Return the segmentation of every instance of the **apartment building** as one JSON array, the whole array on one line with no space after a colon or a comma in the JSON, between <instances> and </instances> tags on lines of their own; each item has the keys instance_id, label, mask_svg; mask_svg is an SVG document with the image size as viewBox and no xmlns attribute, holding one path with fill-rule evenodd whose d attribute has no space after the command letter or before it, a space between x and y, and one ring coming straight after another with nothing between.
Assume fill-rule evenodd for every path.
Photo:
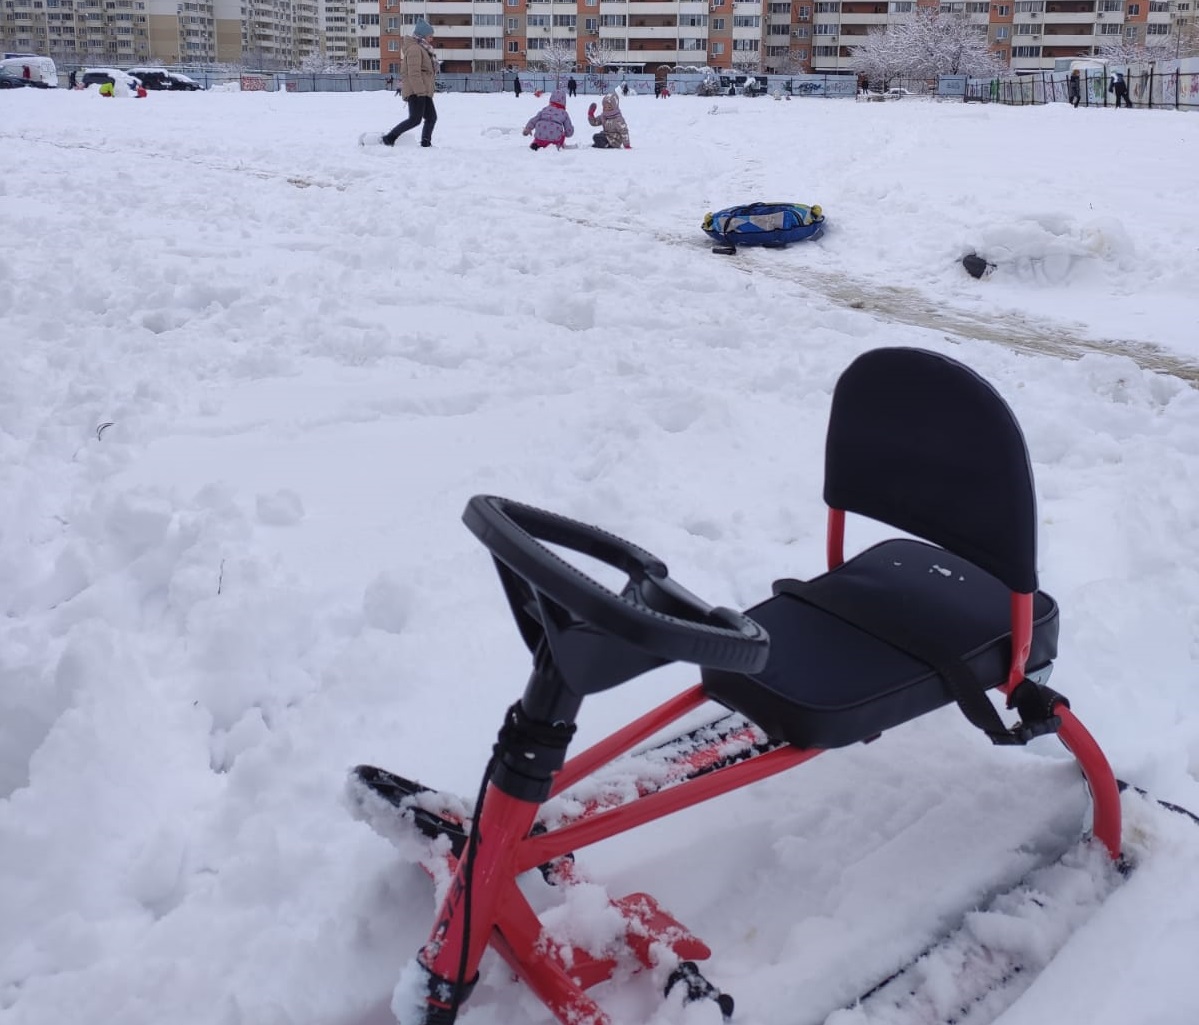
<instances>
[{"instance_id":1,"label":"apartment building","mask_svg":"<svg viewBox=\"0 0 1199 1025\"><path fill-rule=\"evenodd\" d=\"M535 65L548 49L573 50L578 66L606 63L643 66L646 71L689 65L779 73L852 73L851 51L867 34L914 17L923 8L962 13L985 35L991 48L1015 71L1053 70L1056 58L1093 54L1112 41L1149 46L1175 39L1171 28L1182 19L1193 19L1198 0L825 0L380 0L380 71L398 74L399 40L421 16L435 26L438 55L446 72L518 70Z\"/></svg>"},{"instance_id":2,"label":"apartment building","mask_svg":"<svg viewBox=\"0 0 1199 1025\"><path fill-rule=\"evenodd\" d=\"M322 31L320 0L2 0L0 24L0 50L46 54L62 65L206 64L221 62L283 68L295 67L309 53L318 52L329 33ZM340 34L345 60L357 57L350 50L358 38L348 3L343 3L344 27Z\"/></svg>"},{"instance_id":3,"label":"apartment building","mask_svg":"<svg viewBox=\"0 0 1199 1025\"><path fill-rule=\"evenodd\" d=\"M47 54L63 64L203 64L215 62L292 69L316 53L331 62L356 63L360 71L399 74L399 40L421 16L436 26L438 53L447 72L490 72L531 67L550 50L571 52L578 66L613 64L639 66L648 71L685 65L779 73L851 73L851 51L870 31L909 20L923 7L962 12L985 34L991 47L1015 72L1053 68L1057 59L1092 54L1114 41L1161 48L1164 56L1172 56L1179 38L1193 33L1199 0L0 0L0 49Z\"/></svg>"}]
</instances>

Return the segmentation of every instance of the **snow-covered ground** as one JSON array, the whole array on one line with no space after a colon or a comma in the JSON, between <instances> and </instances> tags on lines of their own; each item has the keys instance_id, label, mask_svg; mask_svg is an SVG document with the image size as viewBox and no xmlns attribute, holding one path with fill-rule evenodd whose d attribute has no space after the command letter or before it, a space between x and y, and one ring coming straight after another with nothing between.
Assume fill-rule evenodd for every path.
<instances>
[{"instance_id":1,"label":"snow-covered ground","mask_svg":"<svg viewBox=\"0 0 1199 1025\"><path fill-rule=\"evenodd\" d=\"M583 99L569 104L580 149L532 154L518 131L542 100L442 94L434 147L358 148L358 133L388 128L403 112L392 95L154 94L142 101L20 89L0 98L0 1023L27 1025L383 1025L403 967L427 935L433 900L426 877L344 807L346 769L370 761L471 796L505 708L519 693L529 666L486 554L458 519L472 493L499 493L602 525L662 555L681 582L713 603L746 606L764 598L774 577L814 575L823 562L822 447L831 386L854 356L877 345L918 345L962 358L998 386L1026 428L1040 494L1042 582L1064 608L1056 684L1105 747L1119 775L1165 799L1199 808L1199 407L1194 173L1199 117L1162 112L837 101L626 99L632 151L591 151ZM1084 787L1056 743L994 750L951 709L579 855L590 879L551 920L564 935L602 934L604 898L646 889L714 948L707 974L736 997L743 1025L860 1021L837 1009L1085 825ZM1199 936L1199 828L1130 797L1125 842L1140 867L1073 935L1034 985L997 1019L1004 1025L1195 1025L1199 1001L1192 977ZM829 230L820 242L716 257L698 227L706 211L759 199L822 203ZM579 747L695 680L694 669L673 666L585 702ZM714 1022L715 1006L661 1003L650 977L596 990L617 1025ZM463 1023L548 1022L548 1015L490 955ZM1007 923L1001 931L1030 965L1059 941ZM959 259L974 249L998 265L984 282L966 276ZM851 546L879 535L857 521Z\"/></svg>"}]
</instances>

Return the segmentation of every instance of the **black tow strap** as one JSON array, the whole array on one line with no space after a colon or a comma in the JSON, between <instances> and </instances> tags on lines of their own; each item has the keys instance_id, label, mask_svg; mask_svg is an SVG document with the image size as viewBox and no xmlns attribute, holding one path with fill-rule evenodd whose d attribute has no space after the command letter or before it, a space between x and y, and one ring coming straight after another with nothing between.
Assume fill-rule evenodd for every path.
<instances>
[{"instance_id":1,"label":"black tow strap","mask_svg":"<svg viewBox=\"0 0 1199 1025\"><path fill-rule=\"evenodd\" d=\"M986 693L987 688L960 656L925 635L915 636L899 625L886 612L854 595L834 592L831 588L807 581L784 579L774 582L773 593L792 596L853 626L901 651L934 670L945 682L951 695L968 721L983 732L997 745L1023 745L1034 737L1057 731L1061 720L1053 711L1058 704L1069 705L1066 699L1049 688L1025 678L1010 694L1006 707L1016 708L1022 720L1009 730Z\"/></svg>"}]
</instances>

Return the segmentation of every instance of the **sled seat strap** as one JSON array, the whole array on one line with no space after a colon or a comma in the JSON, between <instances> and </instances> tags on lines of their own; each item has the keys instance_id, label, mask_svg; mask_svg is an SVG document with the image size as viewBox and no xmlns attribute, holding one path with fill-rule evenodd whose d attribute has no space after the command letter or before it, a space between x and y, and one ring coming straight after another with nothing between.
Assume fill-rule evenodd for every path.
<instances>
[{"instance_id":1,"label":"sled seat strap","mask_svg":"<svg viewBox=\"0 0 1199 1025\"><path fill-rule=\"evenodd\" d=\"M1011 693L1007 707L1017 709L1022 719L1012 729L1006 726L986 692L990 685L984 684L965 662L961 655L943 646L927 634L915 634L897 623L878 602L844 589L835 590L815 582L785 579L774 582L773 593L790 595L890 645L933 669L944 681L952 697L968 721L983 732L997 745L1023 745L1035 737L1057 731L1061 720L1054 712L1055 706L1069 702L1051 689L1026 678Z\"/></svg>"}]
</instances>

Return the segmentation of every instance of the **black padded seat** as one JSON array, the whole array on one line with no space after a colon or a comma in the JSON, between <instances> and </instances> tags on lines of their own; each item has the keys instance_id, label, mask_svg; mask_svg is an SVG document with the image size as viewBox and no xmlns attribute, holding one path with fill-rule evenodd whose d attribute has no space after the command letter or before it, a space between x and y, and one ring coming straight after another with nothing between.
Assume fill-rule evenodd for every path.
<instances>
[{"instance_id":1,"label":"black padded seat","mask_svg":"<svg viewBox=\"0 0 1199 1025\"><path fill-rule=\"evenodd\" d=\"M801 747L834 748L864 740L954 701L946 684L936 672L920 660L793 595L779 593L745 613L768 631L772 642L767 667L754 676L705 669L701 678L708 697L750 718L770 736ZM909 641L926 635L940 651L958 656L988 689L1006 682L1010 665L1011 589L985 571L939 547L915 540L895 539L878 544L811 582L823 592L848 596L893 624ZM1057 655L1058 605L1047 593L1036 591L1033 610L1033 638L1027 666L1029 674L1047 666Z\"/></svg>"}]
</instances>

